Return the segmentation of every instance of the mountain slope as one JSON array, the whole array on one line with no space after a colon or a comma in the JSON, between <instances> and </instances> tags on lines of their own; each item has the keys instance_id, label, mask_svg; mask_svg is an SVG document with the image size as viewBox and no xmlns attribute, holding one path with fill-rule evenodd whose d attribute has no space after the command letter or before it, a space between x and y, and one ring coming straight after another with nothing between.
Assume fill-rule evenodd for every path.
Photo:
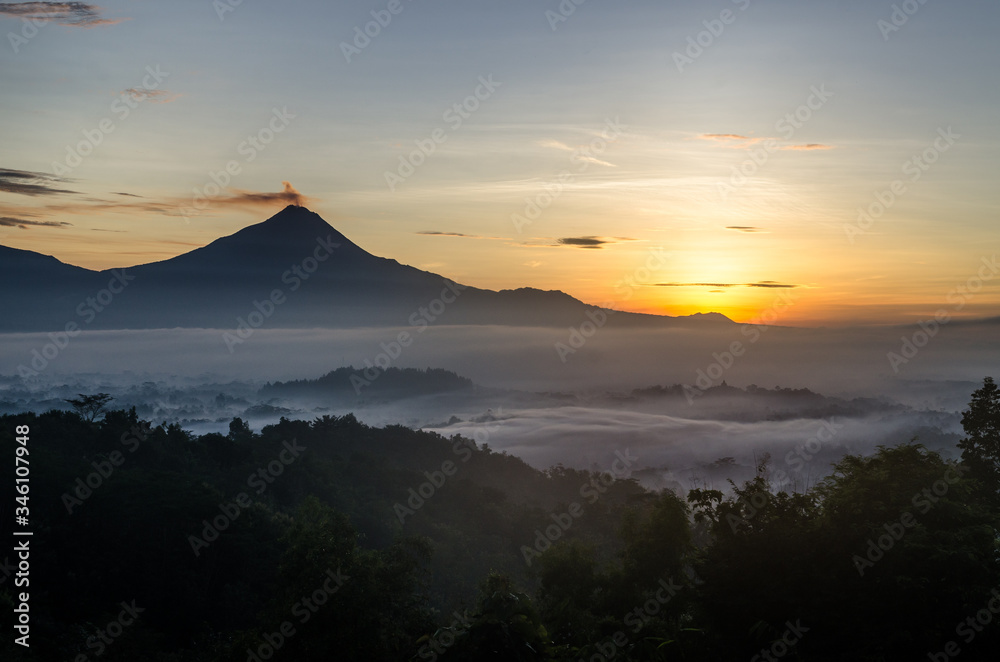
<instances>
[{"instance_id":1,"label":"mountain slope","mask_svg":"<svg viewBox=\"0 0 1000 662\"><path fill-rule=\"evenodd\" d=\"M441 276L365 252L312 211L291 205L269 219L175 258L126 268L96 272L64 264L49 256L3 248L0 254L5 286L0 301L20 313L0 319L1 331L47 331L63 329L68 321L93 329L196 328L236 329L240 319L270 328L408 326L419 320L441 324L463 324L537 326L580 326L590 307L562 292L524 288L497 292L459 285ZM725 317L673 318L619 312L609 318L609 325L639 325L732 323Z\"/></svg>"},{"instance_id":2,"label":"mountain slope","mask_svg":"<svg viewBox=\"0 0 1000 662\"><path fill-rule=\"evenodd\" d=\"M63 263L54 257L30 251L0 246L0 317L0 330L11 331L54 330L64 329L68 323L80 320L74 309L83 304L88 293L92 296L99 290L100 277L96 272Z\"/></svg>"}]
</instances>

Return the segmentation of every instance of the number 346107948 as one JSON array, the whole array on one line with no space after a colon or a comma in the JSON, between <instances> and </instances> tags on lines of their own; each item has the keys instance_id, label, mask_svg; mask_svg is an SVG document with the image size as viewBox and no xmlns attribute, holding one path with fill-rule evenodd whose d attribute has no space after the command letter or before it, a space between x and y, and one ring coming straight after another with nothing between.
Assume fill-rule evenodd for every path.
<instances>
[{"instance_id":1,"label":"number 346107948","mask_svg":"<svg viewBox=\"0 0 1000 662\"><path fill-rule=\"evenodd\" d=\"M30 489L29 482L30 469L28 457L29 453L28 443L30 430L29 426L23 425L15 427L17 444L15 454L16 491L20 495L14 500L21 505L14 510L17 518L27 518L29 514L28 502Z\"/></svg>"}]
</instances>

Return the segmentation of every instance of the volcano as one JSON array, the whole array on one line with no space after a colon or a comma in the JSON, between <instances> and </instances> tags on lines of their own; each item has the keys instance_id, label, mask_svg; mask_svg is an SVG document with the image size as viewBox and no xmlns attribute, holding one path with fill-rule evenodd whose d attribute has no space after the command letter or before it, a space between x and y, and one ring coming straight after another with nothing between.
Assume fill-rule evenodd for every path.
<instances>
[{"instance_id":1,"label":"volcano","mask_svg":"<svg viewBox=\"0 0 1000 662\"><path fill-rule=\"evenodd\" d=\"M422 322L441 324L565 327L581 325L595 309L562 292L528 288L494 291L457 284L445 277L368 253L309 209L292 204L270 218L190 252L163 261L96 272L62 263L54 257L0 246L0 276L4 285L0 298L7 313L0 321L0 331L60 331L73 324L82 329L233 328L251 315L271 328L340 328L406 326ZM606 318L615 325L660 325L732 323L720 314L679 318L619 312Z\"/></svg>"}]
</instances>

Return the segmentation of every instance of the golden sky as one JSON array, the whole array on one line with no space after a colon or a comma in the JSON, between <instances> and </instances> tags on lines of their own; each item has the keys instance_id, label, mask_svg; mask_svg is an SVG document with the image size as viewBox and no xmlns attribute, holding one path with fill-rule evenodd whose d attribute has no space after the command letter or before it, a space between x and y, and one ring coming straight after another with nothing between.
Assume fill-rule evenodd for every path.
<instances>
[{"instance_id":1,"label":"golden sky","mask_svg":"<svg viewBox=\"0 0 1000 662\"><path fill-rule=\"evenodd\" d=\"M42 25L32 38L1 52L0 244L55 256L64 262L95 269L133 265L172 257L263 220L293 201L305 204L366 250L479 287L559 289L592 304L667 315L717 311L739 321L754 320L788 297L779 323L810 326L910 322L945 308L962 318L1000 315L1000 278L988 269L997 250L998 88L983 82L995 79L1000 53L986 17L1000 18L995 2L924 6L900 30L885 30L883 7L859 2L836 7L741 0L718 7L635 2L626 11L594 2L554 26L537 3L519 2L478 10L456 3L405 9L362 49L351 49L355 26L365 26L368 9L302 2L310 22L274 6L242 5L220 17L209 3L109 3ZM701 34L727 5L735 17L718 36ZM2 31L21 31L24 18L0 11ZM689 37L708 45L691 51Z\"/></svg>"}]
</instances>

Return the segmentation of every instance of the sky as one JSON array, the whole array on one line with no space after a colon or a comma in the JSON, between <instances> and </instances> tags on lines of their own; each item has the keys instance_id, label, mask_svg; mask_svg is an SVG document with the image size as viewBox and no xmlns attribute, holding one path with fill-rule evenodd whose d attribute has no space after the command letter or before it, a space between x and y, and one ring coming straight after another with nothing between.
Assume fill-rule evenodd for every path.
<instances>
[{"instance_id":1,"label":"sky","mask_svg":"<svg viewBox=\"0 0 1000 662\"><path fill-rule=\"evenodd\" d=\"M100 3L0 2L0 244L55 256L68 263L100 270L167 259L264 220L289 203L306 205L367 251L480 287L559 289L596 306L668 315L719 312L744 322L780 308L779 323L798 327L914 323L945 308L954 318L1000 316L1000 274L997 267L1000 161L998 4L994 1L732 0L655 2L648 0L385 0L349 2L236 0L108 1Z\"/></svg>"}]
</instances>

